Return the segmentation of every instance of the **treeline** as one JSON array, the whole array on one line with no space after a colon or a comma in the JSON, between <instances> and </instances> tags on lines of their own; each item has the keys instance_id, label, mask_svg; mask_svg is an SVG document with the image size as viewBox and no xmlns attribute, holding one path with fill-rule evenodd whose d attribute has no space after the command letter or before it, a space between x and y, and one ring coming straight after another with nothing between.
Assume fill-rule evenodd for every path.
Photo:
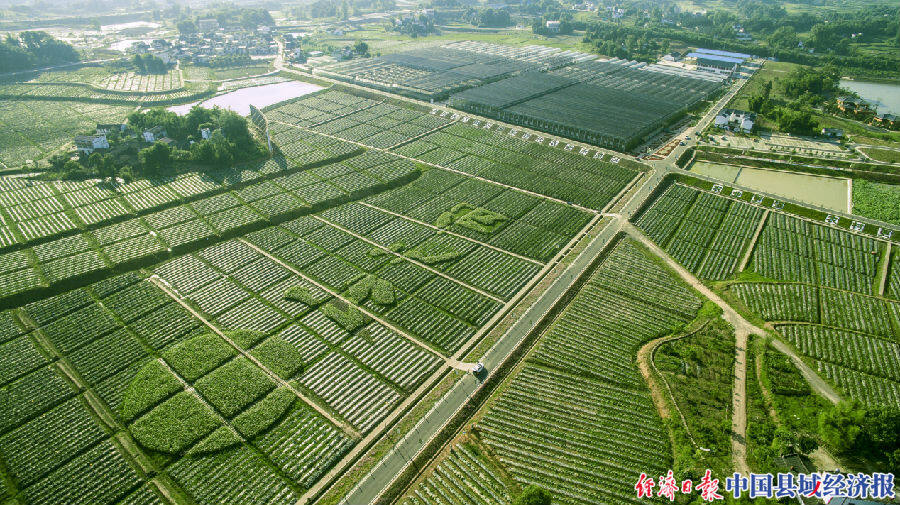
<instances>
[{"instance_id":1,"label":"treeline","mask_svg":"<svg viewBox=\"0 0 900 505\"><path fill-rule=\"evenodd\" d=\"M292 16L300 19L331 18L346 19L361 11L385 11L394 10L396 6L394 0L319 0L305 5L294 7L288 9Z\"/></svg>"},{"instance_id":2,"label":"treeline","mask_svg":"<svg viewBox=\"0 0 900 505\"><path fill-rule=\"evenodd\" d=\"M49 66L76 62L80 60L78 52L70 45L54 38L45 32L41 31L27 31L19 33L18 38L12 34L8 34L0 43L0 68L4 72L20 71Z\"/></svg>"},{"instance_id":3,"label":"treeline","mask_svg":"<svg viewBox=\"0 0 900 505\"><path fill-rule=\"evenodd\" d=\"M626 53L616 50L616 56L647 60L645 56L653 53L654 44L664 52L668 49L667 41L677 41L687 45L747 53L810 66L830 64L845 68L855 68L885 73L895 73L900 64L900 50L897 56L874 57L850 51L850 33L844 30L860 29L873 23L877 16L866 17L861 21L847 21L836 24L836 28L824 22L814 24L810 37L805 43L816 49L811 54L808 47L798 47L800 40L796 35L797 30L785 29L765 35L758 41L740 41L735 38L733 24L742 24L744 20L722 15L719 21L715 13L697 17L691 14L692 23L682 23L682 27L671 23L647 23L641 26L634 26L603 21L588 23L584 42L591 44L601 53L625 45ZM880 27L872 32L871 37L877 40L890 39L900 47L900 36L898 32L898 15L895 11L886 18L882 13ZM697 24L702 20L711 23L701 30Z\"/></svg>"},{"instance_id":4,"label":"treeline","mask_svg":"<svg viewBox=\"0 0 900 505\"><path fill-rule=\"evenodd\" d=\"M482 27L509 27L512 23L509 11L505 9L495 9L491 8L479 9L470 8L465 11L464 15L464 19L475 26Z\"/></svg>"}]
</instances>

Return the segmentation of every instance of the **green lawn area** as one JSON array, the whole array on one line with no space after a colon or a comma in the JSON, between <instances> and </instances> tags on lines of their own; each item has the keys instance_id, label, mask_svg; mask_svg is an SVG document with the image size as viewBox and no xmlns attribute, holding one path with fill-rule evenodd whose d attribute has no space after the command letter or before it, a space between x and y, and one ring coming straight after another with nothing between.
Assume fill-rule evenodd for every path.
<instances>
[{"instance_id":1,"label":"green lawn area","mask_svg":"<svg viewBox=\"0 0 900 505\"><path fill-rule=\"evenodd\" d=\"M893 163L900 163L900 151L884 149L866 148L860 149L867 155L878 161Z\"/></svg>"},{"instance_id":2,"label":"green lawn area","mask_svg":"<svg viewBox=\"0 0 900 505\"><path fill-rule=\"evenodd\" d=\"M785 77L801 65L785 62L766 61L760 70L755 73L736 96L731 101L728 107L738 109L747 110L748 106L747 101L748 97L758 93L764 83L781 77ZM780 92L778 86L772 86L772 99L784 100L785 98Z\"/></svg>"}]
</instances>

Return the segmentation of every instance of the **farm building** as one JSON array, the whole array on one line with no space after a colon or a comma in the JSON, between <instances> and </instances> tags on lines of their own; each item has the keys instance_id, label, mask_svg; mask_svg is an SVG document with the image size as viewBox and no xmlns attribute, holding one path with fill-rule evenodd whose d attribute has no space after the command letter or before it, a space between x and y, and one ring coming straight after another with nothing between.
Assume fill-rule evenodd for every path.
<instances>
[{"instance_id":1,"label":"farm building","mask_svg":"<svg viewBox=\"0 0 900 505\"><path fill-rule=\"evenodd\" d=\"M718 128L725 129L731 131L749 133L752 131L756 118L756 114L752 112L730 109L722 109L714 120L714 126Z\"/></svg>"},{"instance_id":2,"label":"farm building","mask_svg":"<svg viewBox=\"0 0 900 505\"><path fill-rule=\"evenodd\" d=\"M143 132L143 137L146 142L154 142L162 138L167 136L167 133L163 127L159 126L155 126Z\"/></svg>"},{"instance_id":3,"label":"farm building","mask_svg":"<svg viewBox=\"0 0 900 505\"><path fill-rule=\"evenodd\" d=\"M704 71L727 76L730 76L738 70L743 60L731 57L692 52L685 56L687 60L695 63L698 70Z\"/></svg>"},{"instance_id":4,"label":"farm building","mask_svg":"<svg viewBox=\"0 0 900 505\"><path fill-rule=\"evenodd\" d=\"M108 149L110 146L106 136L102 134L96 135L82 135L74 137L74 142L77 150L85 154L90 154L99 149Z\"/></svg>"}]
</instances>

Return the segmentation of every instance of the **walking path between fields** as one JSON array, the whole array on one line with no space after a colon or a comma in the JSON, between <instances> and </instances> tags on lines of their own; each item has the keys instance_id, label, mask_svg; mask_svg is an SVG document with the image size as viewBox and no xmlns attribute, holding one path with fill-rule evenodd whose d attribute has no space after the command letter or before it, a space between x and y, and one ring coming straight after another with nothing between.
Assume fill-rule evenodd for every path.
<instances>
[{"instance_id":1,"label":"walking path between fields","mask_svg":"<svg viewBox=\"0 0 900 505\"><path fill-rule=\"evenodd\" d=\"M349 436L356 439L361 437L358 431L348 423L338 419L324 408L298 390L291 384L269 369L254 356L246 350L236 344L233 340L184 301L180 295L164 280L158 276L154 275L147 280L158 287L167 295L188 311L206 326L223 339L239 353L252 362L272 378L272 380L280 385L288 388L300 399L336 426L340 428Z\"/></svg>"},{"instance_id":2,"label":"walking path between fields","mask_svg":"<svg viewBox=\"0 0 900 505\"><path fill-rule=\"evenodd\" d=\"M735 471L745 474L749 474L749 468L746 462L746 351L748 336L752 334L765 335L765 331L752 324L735 311L731 306L678 263L667 253L660 248L629 222L624 222L623 229L630 236L639 241L655 255L662 259L671 268L688 284L717 305L723 310L723 318L733 326L735 331L735 375L732 399L732 457Z\"/></svg>"}]
</instances>

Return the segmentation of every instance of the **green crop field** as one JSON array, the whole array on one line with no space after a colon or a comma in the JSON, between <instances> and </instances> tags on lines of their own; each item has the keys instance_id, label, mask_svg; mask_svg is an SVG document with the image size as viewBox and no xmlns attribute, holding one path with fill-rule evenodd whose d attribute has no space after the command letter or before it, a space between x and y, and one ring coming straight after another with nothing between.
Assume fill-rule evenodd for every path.
<instances>
[{"instance_id":1,"label":"green crop field","mask_svg":"<svg viewBox=\"0 0 900 505\"><path fill-rule=\"evenodd\" d=\"M552 492L554 499L566 504L595 503L604 500L633 502L632 476L644 472L664 473L671 460L668 437L634 363L638 347L645 341L677 331L694 316L700 305L698 296L647 255L636 243L626 240L616 245L553 323L522 368L468 431L477 448L456 447L425 480L411 489L402 504L452 504L469 489L482 490L486 503L505 503L503 496L515 496L527 485L538 485Z\"/></svg>"},{"instance_id":2,"label":"green crop field","mask_svg":"<svg viewBox=\"0 0 900 505\"><path fill-rule=\"evenodd\" d=\"M869 404L895 405L900 397L900 383L892 372L898 351L896 329L900 323L900 304L895 300L900 283L895 260L891 260L882 294L880 266L888 249L884 241L837 229L776 211L769 211L760 229L763 208L676 184L669 187L637 220L638 225L682 264L702 277L713 280L734 279L742 282L727 285L727 290L749 310L775 325L776 330L803 355L813 361L818 372L849 396ZM709 260L726 248L730 248L729 261ZM738 207L752 220L728 219ZM749 255L745 271L739 271L736 259ZM729 265L711 272L704 265ZM760 232L752 247L749 241L758 228Z\"/></svg>"},{"instance_id":3,"label":"green crop field","mask_svg":"<svg viewBox=\"0 0 900 505\"><path fill-rule=\"evenodd\" d=\"M265 162L127 183L1 177L0 299L6 308L0 340L0 401L8 407L0 417L0 457L5 493L30 503L69 501L85 495L98 504L176 496L193 503L294 503L368 434L372 433L438 371L447 371L448 357L479 340L507 303L517 298L574 237L596 218L592 211L565 202L561 196L602 208L638 173L605 159L529 143L534 166L566 160L572 171L553 175L557 186L541 192L515 185L516 179L484 177L390 149L446 128L443 150L476 159L463 148L513 167L516 138L476 128L453 128L452 121L422 111L341 92L327 91L265 111L276 153ZM589 181L604 190L582 196L561 193ZM72 481L73 487L59 488L60 479ZM481 142L467 140L471 130ZM33 395L41 401L18 402Z\"/></svg>"},{"instance_id":4,"label":"green crop field","mask_svg":"<svg viewBox=\"0 0 900 505\"><path fill-rule=\"evenodd\" d=\"M546 489L557 504L636 503L634 482L639 474L691 473L710 465L722 479L746 461L756 471L782 454L769 425L741 427L742 383L747 376L752 423L771 415L780 443L798 434L814 437L818 419L791 417L802 408L832 412L803 379L816 373L837 395L871 409L900 405L900 262L891 230L751 193L772 184L734 173L725 186L672 171L669 161L647 163L598 146L611 142L577 132L616 136L619 149L718 92L722 82L617 60L590 61L561 47L580 35L544 41L500 30L473 37L449 29L437 45L386 33L397 49L313 69L323 89L250 111L248 132L261 147L257 156L236 164L196 160L194 151L232 141L221 123L209 141L186 137L162 171L150 171L147 150L133 157L143 170L81 180L68 171L48 172L46 157L72 151L72 137L156 106L185 105L229 90L287 81L290 71L267 61L225 69L180 64L164 74L143 75L124 62L9 75L0 89L0 504L180 505L337 503L350 493L401 505L510 504L534 486ZM892 193L878 183L853 180L857 213L892 221ZM505 123L488 108L520 115L508 120L558 133L561 138ZM452 97L471 101L455 110L413 99ZM869 465L835 451L836 463L856 471ZM739 450L745 434L760 456ZM513 38L515 47L477 42ZM787 69L767 63L764 74Z\"/></svg>"}]
</instances>

